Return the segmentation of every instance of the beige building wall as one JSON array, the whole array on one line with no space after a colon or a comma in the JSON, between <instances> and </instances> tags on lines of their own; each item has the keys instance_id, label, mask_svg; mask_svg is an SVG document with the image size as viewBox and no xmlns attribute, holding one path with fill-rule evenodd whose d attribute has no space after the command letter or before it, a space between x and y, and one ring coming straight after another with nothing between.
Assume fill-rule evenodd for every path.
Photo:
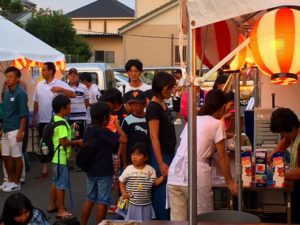
<instances>
[{"instance_id":1,"label":"beige building wall","mask_svg":"<svg viewBox=\"0 0 300 225\"><path fill-rule=\"evenodd\" d=\"M113 51L114 53L114 57L115 61L116 62L108 64L112 67L116 67L123 66L123 56L122 54L123 50L122 37L118 36L103 37L99 36L101 37L86 37L86 39L90 45L91 49L91 50L93 54L90 60L88 61L93 62L95 61L95 51Z\"/></svg>"},{"instance_id":2,"label":"beige building wall","mask_svg":"<svg viewBox=\"0 0 300 225\"><path fill-rule=\"evenodd\" d=\"M118 33L118 29L123 26L132 21L132 19L128 20L123 19L121 20L107 20L106 25L107 33Z\"/></svg>"},{"instance_id":3,"label":"beige building wall","mask_svg":"<svg viewBox=\"0 0 300 225\"><path fill-rule=\"evenodd\" d=\"M92 32L98 32L105 33L103 32L110 33L118 33L118 29L133 20L128 19L90 19L86 18L88 19L72 19L72 21L74 29L76 29L77 33ZM106 22L106 27L105 25Z\"/></svg>"},{"instance_id":4,"label":"beige building wall","mask_svg":"<svg viewBox=\"0 0 300 225\"><path fill-rule=\"evenodd\" d=\"M94 37L88 36L84 36L90 47L93 55L89 60L89 62L95 62L95 51L114 51L114 63L110 63L111 67L116 67L123 66L123 38L119 36L98 36ZM97 33L109 33L118 34L118 29L128 23L132 21L132 19L91 19L85 18L87 19L72 19L73 26L79 34L90 33L96 32Z\"/></svg>"},{"instance_id":5,"label":"beige building wall","mask_svg":"<svg viewBox=\"0 0 300 225\"><path fill-rule=\"evenodd\" d=\"M178 45L178 31L179 15L178 17L179 10L179 6L177 5L163 13L162 13L147 21L123 33L124 53L124 59L123 63L132 58L137 58L144 62L144 66L172 66L179 65L179 63L175 63L175 46Z\"/></svg>"},{"instance_id":6,"label":"beige building wall","mask_svg":"<svg viewBox=\"0 0 300 225\"><path fill-rule=\"evenodd\" d=\"M171 0L135 0L135 17L137 18L153 10L170 1Z\"/></svg>"}]
</instances>

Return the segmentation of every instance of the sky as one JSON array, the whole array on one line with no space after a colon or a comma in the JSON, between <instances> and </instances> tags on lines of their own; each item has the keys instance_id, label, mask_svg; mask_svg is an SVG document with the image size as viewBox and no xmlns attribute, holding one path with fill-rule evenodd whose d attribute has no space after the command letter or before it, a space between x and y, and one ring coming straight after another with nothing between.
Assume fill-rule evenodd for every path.
<instances>
[{"instance_id":1,"label":"sky","mask_svg":"<svg viewBox=\"0 0 300 225\"><path fill-rule=\"evenodd\" d=\"M67 13L81 7L97 0L29 0L32 2L36 4L37 4L37 8L49 8L53 10L63 10L64 13ZM134 8L134 4L135 0L117 0L124 4L132 8Z\"/></svg>"}]
</instances>

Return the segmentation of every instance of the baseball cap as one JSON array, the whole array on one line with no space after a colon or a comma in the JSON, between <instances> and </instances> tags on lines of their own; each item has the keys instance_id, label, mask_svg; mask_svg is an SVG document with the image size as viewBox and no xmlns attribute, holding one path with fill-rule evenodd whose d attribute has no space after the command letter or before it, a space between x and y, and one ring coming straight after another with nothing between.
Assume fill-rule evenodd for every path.
<instances>
[{"instance_id":1,"label":"baseball cap","mask_svg":"<svg viewBox=\"0 0 300 225\"><path fill-rule=\"evenodd\" d=\"M78 74L78 73L77 69L73 68L71 68L70 70L69 68L68 74L74 73Z\"/></svg>"},{"instance_id":2,"label":"baseball cap","mask_svg":"<svg viewBox=\"0 0 300 225\"><path fill-rule=\"evenodd\" d=\"M130 103L128 102L133 102L144 103L146 100L146 96L143 91L139 90L132 90L126 93L128 93L128 101L126 102Z\"/></svg>"}]
</instances>

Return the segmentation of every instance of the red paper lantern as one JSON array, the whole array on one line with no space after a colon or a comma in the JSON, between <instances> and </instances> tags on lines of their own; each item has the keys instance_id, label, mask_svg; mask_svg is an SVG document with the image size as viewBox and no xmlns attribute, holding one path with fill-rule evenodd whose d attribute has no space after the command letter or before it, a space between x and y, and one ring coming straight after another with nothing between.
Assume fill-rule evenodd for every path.
<instances>
[{"instance_id":1,"label":"red paper lantern","mask_svg":"<svg viewBox=\"0 0 300 225\"><path fill-rule=\"evenodd\" d=\"M271 82L275 84L286 85L297 83L297 76L300 75L300 11L288 8L279 8L271 11L263 15L254 25L250 37L250 45L254 60L256 64L262 72L271 77Z\"/></svg>"},{"instance_id":2,"label":"red paper lantern","mask_svg":"<svg viewBox=\"0 0 300 225\"><path fill-rule=\"evenodd\" d=\"M245 60L247 51L247 49L245 46L243 49L238 52L229 65L230 70L240 70L241 67L245 64ZM240 44L244 42L245 40L245 38L241 35L239 35L238 42Z\"/></svg>"},{"instance_id":3,"label":"red paper lantern","mask_svg":"<svg viewBox=\"0 0 300 225\"><path fill-rule=\"evenodd\" d=\"M222 21L209 25L206 27L201 27L196 29L196 50L197 54L200 59L202 58L202 46L205 39L203 63L207 67L211 68L219 62L226 56L234 49L238 46L238 36L239 36L237 24L231 20L225 20L227 21Z\"/></svg>"},{"instance_id":4,"label":"red paper lantern","mask_svg":"<svg viewBox=\"0 0 300 225\"><path fill-rule=\"evenodd\" d=\"M20 70L24 69L27 65L27 62L25 58L23 57L13 60L13 66L19 69Z\"/></svg>"},{"instance_id":5,"label":"red paper lantern","mask_svg":"<svg viewBox=\"0 0 300 225\"><path fill-rule=\"evenodd\" d=\"M63 71L64 71L66 67L66 63L65 60L60 60L62 61L58 61L54 62L56 69L56 70Z\"/></svg>"}]
</instances>

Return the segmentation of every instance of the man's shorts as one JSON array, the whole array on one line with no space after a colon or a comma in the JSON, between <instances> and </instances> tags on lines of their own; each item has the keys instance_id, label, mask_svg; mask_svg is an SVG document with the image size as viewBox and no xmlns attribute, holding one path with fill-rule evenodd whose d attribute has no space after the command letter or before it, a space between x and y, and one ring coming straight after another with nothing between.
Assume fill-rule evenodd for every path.
<instances>
[{"instance_id":1,"label":"man's shorts","mask_svg":"<svg viewBox=\"0 0 300 225\"><path fill-rule=\"evenodd\" d=\"M65 165L52 164L52 179L53 183L57 189L61 189L64 190L69 188L69 180L68 167Z\"/></svg>"},{"instance_id":2,"label":"man's shorts","mask_svg":"<svg viewBox=\"0 0 300 225\"><path fill-rule=\"evenodd\" d=\"M88 200L94 203L101 204L109 205L110 204L110 200L112 181L112 176L98 177L89 177L88 175L87 180L87 197L86 195L87 200Z\"/></svg>"},{"instance_id":3,"label":"man's shorts","mask_svg":"<svg viewBox=\"0 0 300 225\"><path fill-rule=\"evenodd\" d=\"M14 130L6 133L3 133L2 140L2 156L10 156L14 158L21 157L22 157L22 142L17 142L16 136L17 137L18 130Z\"/></svg>"}]
</instances>

